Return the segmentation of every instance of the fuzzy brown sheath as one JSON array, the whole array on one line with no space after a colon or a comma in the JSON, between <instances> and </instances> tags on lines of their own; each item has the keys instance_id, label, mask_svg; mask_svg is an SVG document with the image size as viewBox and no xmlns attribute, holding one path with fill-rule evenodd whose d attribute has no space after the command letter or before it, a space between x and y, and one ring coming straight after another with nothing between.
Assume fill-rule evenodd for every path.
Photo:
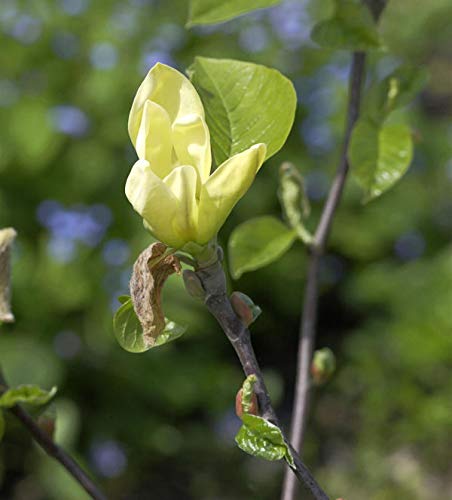
<instances>
[{"instance_id":1,"label":"fuzzy brown sheath","mask_svg":"<svg viewBox=\"0 0 452 500\"><path fill-rule=\"evenodd\" d=\"M135 312L140 322L143 329L144 342L148 347L152 347L160 334L162 333L165 327L165 319L161 302L161 293L165 282L168 277L175 272L180 273L181 269L179 261L173 254L166 255L167 247L163 243L157 242L150 246L139 255L134 265L133 272L130 282L130 290Z\"/></svg>"}]
</instances>

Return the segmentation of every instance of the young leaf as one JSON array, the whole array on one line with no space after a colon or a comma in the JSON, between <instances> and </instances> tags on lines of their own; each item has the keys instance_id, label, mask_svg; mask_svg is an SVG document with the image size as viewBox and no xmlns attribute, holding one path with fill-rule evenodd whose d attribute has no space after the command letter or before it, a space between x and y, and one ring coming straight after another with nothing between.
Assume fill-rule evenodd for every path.
<instances>
[{"instance_id":1,"label":"young leaf","mask_svg":"<svg viewBox=\"0 0 452 500\"><path fill-rule=\"evenodd\" d=\"M284 218L288 225L296 231L301 241L309 244L312 240L312 236L306 228L303 221L310 214L310 207L308 198L306 194L303 178L297 168L289 162L284 162L280 168L280 173L278 193L279 200L283 210Z\"/></svg>"},{"instance_id":2,"label":"young leaf","mask_svg":"<svg viewBox=\"0 0 452 500\"><path fill-rule=\"evenodd\" d=\"M409 103L421 90L426 85L428 78L428 72L423 68L405 65L398 68L384 79L371 87L364 100L362 108L362 114L380 122L386 119L392 111Z\"/></svg>"},{"instance_id":3,"label":"young leaf","mask_svg":"<svg viewBox=\"0 0 452 500\"><path fill-rule=\"evenodd\" d=\"M276 426L261 417L245 413L241 416L243 424L235 438L237 445L248 454L272 461L278 460L285 458L292 467L294 467L293 458L289 449L285 442L280 429Z\"/></svg>"},{"instance_id":4,"label":"young leaf","mask_svg":"<svg viewBox=\"0 0 452 500\"><path fill-rule=\"evenodd\" d=\"M187 28L198 25L213 24L223 22L248 12L258 9L269 7L278 4L282 0L190 0L189 18L187 24Z\"/></svg>"},{"instance_id":5,"label":"young leaf","mask_svg":"<svg viewBox=\"0 0 452 500\"><path fill-rule=\"evenodd\" d=\"M257 383L257 378L255 374L252 374L247 377L243 383L242 387L241 402L243 413L249 414L253 404L254 389L254 385Z\"/></svg>"},{"instance_id":6,"label":"young leaf","mask_svg":"<svg viewBox=\"0 0 452 500\"><path fill-rule=\"evenodd\" d=\"M165 329L158 337L155 344L155 347L163 345L180 337L184 334L186 330L186 326L179 325L172 321L165 318Z\"/></svg>"},{"instance_id":7,"label":"young leaf","mask_svg":"<svg viewBox=\"0 0 452 500\"><path fill-rule=\"evenodd\" d=\"M131 298L122 304L116 312L113 318L113 326L116 338L121 347L127 351L135 353L139 353L147 351L150 347L145 344L141 324L136 315L133 306Z\"/></svg>"},{"instance_id":8,"label":"young leaf","mask_svg":"<svg viewBox=\"0 0 452 500\"><path fill-rule=\"evenodd\" d=\"M153 346L145 342L142 327L140 322L134 311L132 300L130 299L119 307L113 318L113 326L116 338L122 348L129 352L138 353L144 352L153 347L157 347L176 339L180 337L187 329L165 318L165 326L163 330L156 339Z\"/></svg>"},{"instance_id":9,"label":"young leaf","mask_svg":"<svg viewBox=\"0 0 452 500\"><path fill-rule=\"evenodd\" d=\"M244 273L258 269L276 260L284 254L291 246L297 236L295 230L289 228L276 218L271 216L264 216L249 220L241 224L232 233L228 245L230 267L232 276L237 279Z\"/></svg>"},{"instance_id":10,"label":"young leaf","mask_svg":"<svg viewBox=\"0 0 452 500\"><path fill-rule=\"evenodd\" d=\"M9 389L0 396L0 408L10 408L20 403L24 403L37 406L45 405L47 403L53 398L57 391L57 387L53 387L50 391L42 390L38 385L22 385L15 388Z\"/></svg>"},{"instance_id":11,"label":"young leaf","mask_svg":"<svg viewBox=\"0 0 452 500\"><path fill-rule=\"evenodd\" d=\"M353 172L366 191L365 202L379 196L391 187L405 173L412 159L413 149L411 131L405 124L387 124L379 125L368 119L362 118L357 122L352 133L348 154L349 159Z\"/></svg>"},{"instance_id":12,"label":"young leaf","mask_svg":"<svg viewBox=\"0 0 452 500\"><path fill-rule=\"evenodd\" d=\"M0 410L0 443L2 439L4 434L5 428L5 421L3 411Z\"/></svg>"},{"instance_id":13,"label":"young leaf","mask_svg":"<svg viewBox=\"0 0 452 500\"><path fill-rule=\"evenodd\" d=\"M311 39L322 47L334 49L355 50L353 51L379 49L381 46L375 23L369 10L366 5L358 0L335 0L335 9L333 15L330 19L321 22L314 27L311 35Z\"/></svg>"},{"instance_id":14,"label":"young leaf","mask_svg":"<svg viewBox=\"0 0 452 500\"><path fill-rule=\"evenodd\" d=\"M131 297L128 295L121 295L117 297L117 300L122 304L126 303Z\"/></svg>"},{"instance_id":15,"label":"young leaf","mask_svg":"<svg viewBox=\"0 0 452 500\"><path fill-rule=\"evenodd\" d=\"M267 147L267 158L271 157L283 146L292 127L296 108L296 94L292 82L276 70L260 65L233 60L197 57L189 72L190 78L201 96L206 112L206 118L211 134L211 142L216 163L219 165L232 156L258 143L265 143Z\"/></svg>"}]
</instances>

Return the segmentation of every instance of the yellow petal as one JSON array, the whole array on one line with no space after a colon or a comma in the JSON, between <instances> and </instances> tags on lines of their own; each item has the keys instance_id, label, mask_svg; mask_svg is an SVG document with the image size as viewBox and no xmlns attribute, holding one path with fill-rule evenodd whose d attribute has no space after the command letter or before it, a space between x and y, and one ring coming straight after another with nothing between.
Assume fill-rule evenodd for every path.
<instances>
[{"instance_id":1,"label":"yellow petal","mask_svg":"<svg viewBox=\"0 0 452 500\"><path fill-rule=\"evenodd\" d=\"M199 209L199 226L197 243L205 244L216 234L223 224L234 206L250 187L257 172L265 161L266 149L266 144L257 144L245 151L234 156L226 161L213 173L202 187Z\"/></svg>"},{"instance_id":2,"label":"yellow petal","mask_svg":"<svg viewBox=\"0 0 452 500\"><path fill-rule=\"evenodd\" d=\"M190 114L176 121L173 125L173 143L177 158L180 164L191 165L195 166L200 176L201 182L205 182L209 176L211 165L211 158L210 137L207 125L203 116L196 114Z\"/></svg>"},{"instance_id":3,"label":"yellow petal","mask_svg":"<svg viewBox=\"0 0 452 500\"><path fill-rule=\"evenodd\" d=\"M148 161L144 160L138 160L133 167L126 182L125 192L127 197L135 210L142 216L146 224L157 239L169 246L177 248L181 247L185 242L179 236L172 223L180 209L179 203L178 199L158 176L154 174Z\"/></svg>"},{"instance_id":4,"label":"yellow petal","mask_svg":"<svg viewBox=\"0 0 452 500\"><path fill-rule=\"evenodd\" d=\"M139 159L145 160L149 161L153 171L158 177L163 178L171 171L172 165L172 153L171 126L168 114L161 106L151 101L147 100L144 105L141 123L139 129L135 146Z\"/></svg>"},{"instance_id":5,"label":"yellow petal","mask_svg":"<svg viewBox=\"0 0 452 500\"><path fill-rule=\"evenodd\" d=\"M198 204L196 196L198 177L195 168L189 165L177 167L163 180L165 184L171 192L177 199L179 203L179 208L172 222L175 229L178 233L186 242L195 241L197 232L198 212Z\"/></svg>"},{"instance_id":6,"label":"yellow petal","mask_svg":"<svg viewBox=\"0 0 452 500\"><path fill-rule=\"evenodd\" d=\"M200 99L195 89L191 83L183 74L172 68L158 62L149 72L140 86L133 102L129 117L128 127L131 140L135 145L139 130L144 107L147 100L152 101L164 108L168 114L171 124L187 115L194 114L204 117L204 110Z\"/></svg>"}]
</instances>

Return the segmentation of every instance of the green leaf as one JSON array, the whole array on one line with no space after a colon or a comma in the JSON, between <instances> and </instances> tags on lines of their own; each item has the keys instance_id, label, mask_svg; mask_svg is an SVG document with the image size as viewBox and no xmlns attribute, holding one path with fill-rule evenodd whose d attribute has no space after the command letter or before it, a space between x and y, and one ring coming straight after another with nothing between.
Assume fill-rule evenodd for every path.
<instances>
[{"instance_id":1,"label":"green leaf","mask_svg":"<svg viewBox=\"0 0 452 500\"><path fill-rule=\"evenodd\" d=\"M37 406L45 405L47 403L53 398L57 391L57 387L53 387L50 391L42 390L38 385L22 385L15 388L9 389L3 393L0 399L0 408L10 408L20 403L24 403Z\"/></svg>"},{"instance_id":2,"label":"green leaf","mask_svg":"<svg viewBox=\"0 0 452 500\"><path fill-rule=\"evenodd\" d=\"M296 94L292 82L276 70L260 65L234 60L197 57L189 70L190 77L201 97L206 111L206 118L211 134L212 147L217 166L232 156L243 151L257 143L265 143L267 147L267 159L279 151L284 144L293 124L296 107Z\"/></svg>"},{"instance_id":3,"label":"green leaf","mask_svg":"<svg viewBox=\"0 0 452 500\"><path fill-rule=\"evenodd\" d=\"M5 429L5 421L3 412L0 409L0 443L4 435Z\"/></svg>"},{"instance_id":4,"label":"green leaf","mask_svg":"<svg viewBox=\"0 0 452 500\"><path fill-rule=\"evenodd\" d=\"M228 244L230 268L232 276L237 279L244 273L258 269L276 260L284 254L291 246L297 236L295 230L289 228L276 218L271 216L263 216L246 221L238 226L232 233Z\"/></svg>"},{"instance_id":5,"label":"green leaf","mask_svg":"<svg viewBox=\"0 0 452 500\"><path fill-rule=\"evenodd\" d=\"M257 378L255 374L252 374L247 377L243 383L242 388L241 403L242 405L243 413L249 413L252 406L252 401L254 393L254 386L257 382Z\"/></svg>"},{"instance_id":6,"label":"green leaf","mask_svg":"<svg viewBox=\"0 0 452 500\"><path fill-rule=\"evenodd\" d=\"M127 301L121 305L114 315L113 322L113 326L116 338L122 348L129 352L136 353L141 353L149 350L152 346L146 344L141 324L134 310L130 296ZM178 338L186 331L186 327L181 326L165 318L166 325L164 330L157 338L154 347L160 346Z\"/></svg>"},{"instance_id":7,"label":"green leaf","mask_svg":"<svg viewBox=\"0 0 452 500\"><path fill-rule=\"evenodd\" d=\"M304 180L297 168L292 163L286 162L281 165L279 182L278 195L283 210L284 218L288 225L296 231L300 240L308 244L312 241L312 236L306 228L303 221L310 214L310 207L308 198L305 191Z\"/></svg>"},{"instance_id":8,"label":"green leaf","mask_svg":"<svg viewBox=\"0 0 452 500\"><path fill-rule=\"evenodd\" d=\"M156 347L163 345L180 337L184 334L186 330L186 326L179 325L172 321L165 318L166 325L164 330L158 337L155 344Z\"/></svg>"},{"instance_id":9,"label":"green leaf","mask_svg":"<svg viewBox=\"0 0 452 500\"><path fill-rule=\"evenodd\" d=\"M377 30L376 25L368 8L358 0L335 0L335 7L333 15L330 19L321 22L314 27L311 35L311 39L322 47L334 49L355 50L368 50L377 49L381 47L379 36Z\"/></svg>"},{"instance_id":10,"label":"green leaf","mask_svg":"<svg viewBox=\"0 0 452 500\"><path fill-rule=\"evenodd\" d=\"M126 302L122 304L116 312L113 318L113 326L116 338L122 348L129 352L138 353L145 352L151 348L145 344L141 325L134 311L132 300L129 298Z\"/></svg>"},{"instance_id":11,"label":"green leaf","mask_svg":"<svg viewBox=\"0 0 452 500\"><path fill-rule=\"evenodd\" d=\"M129 300L132 298L128 295L121 295L117 297L117 300L121 303L119 304L124 304Z\"/></svg>"},{"instance_id":12,"label":"green leaf","mask_svg":"<svg viewBox=\"0 0 452 500\"><path fill-rule=\"evenodd\" d=\"M248 454L272 461L278 460L285 458L290 465L294 468L293 458L289 449L285 442L281 431L277 426L258 416L244 413L242 417L243 424L235 438L237 445Z\"/></svg>"},{"instance_id":13,"label":"green leaf","mask_svg":"<svg viewBox=\"0 0 452 500\"><path fill-rule=\"evenodd\" d=\"M258 9L269 7L278 4L282 0L190 0L189 18L186 26L191 27L197 25L213 24L223 22L248 12Z\"/></svg>"},{"instance_id":14,"label":"green leaf","mask_svg":"<svg viewBox=\"0 0 452 500\"><path fill-rule=\"evenodd\" d=\"M363 118L358 121L352 133L348 154L349 160L354 174L367 192L364 201L368 201L379 196L395 184L406 171L412 159L413 151L411 132L407 126L402 124L387 124L379 125L370 120Z\"/></svg>"},{"instance_id":15,"label":"green leaf","mask_svg":"<svg viewBox=\"0 0 452 500\"><path fill-rule=\"evenodd\" d=\"M380 122L387 118L392 111L409 103L422 89L426 85L428 78L428 73L424 68L405 65L400 67L384 79L371 87L364 100L362 108L362 114Z\"/></svg>"}]
</instances>

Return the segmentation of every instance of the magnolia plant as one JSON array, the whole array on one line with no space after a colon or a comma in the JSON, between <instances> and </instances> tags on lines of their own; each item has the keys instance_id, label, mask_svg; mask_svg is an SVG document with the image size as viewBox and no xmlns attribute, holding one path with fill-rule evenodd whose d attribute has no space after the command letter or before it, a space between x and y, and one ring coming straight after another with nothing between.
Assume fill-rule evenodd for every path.
<instances>
[{"instance_id":1,"label":"magnolia plant","mask_svg":"<svg viewBox=\"0 0 452 500\"><path fill-rule=\"evenodd\" d=\"M246 193L263 163L282 148L293 124L297 97L292 83L278 71L251 63L197 57L185 76L174 68L159 63L152 67L139 87L130 110L128 131L138 157L129 174L125 188L126 196L150 233L157 241L141 253L135 264L130 284L131 296L121 297L122 304L114 317L115 334L122 347L131 352L142 352L178 338L185 330L164 316L160 291L171 273L182 273L186 289L192 296L202 300L219 323L239 357L246 379L236 398L236 408L243 425L235 438L238 446L247 453L269 460L285 459L291 471L285 477L282 500L294 500L296 476L316 499L329 498L299 458L306 421L309 387L326 383L336 369L334 355L328 347L314 353L315 325L318 294L319 268L334 214L339 202L349 168L364 189L363 202L377 198L397 181L407 169L412 157L412 141L409 127L393 119L393 111L405 105L425 83L425 75L418 68L402 65L380 82L374 82L362 99L361 93L365 76L365 51L381 51L384 46L375 24L386 2L378 0L363 3L353 0L336 0L332 16L313 27L312 38L319 46L353 51L344 146L337 173L316 229L311 233L312 222L302 174L296 165L286 162L281 165L278 192L282 208L282 220L273 216L264 216L248 220L233 230L228 247L230 269L233 279L278 259L298 240L309 249L309 267L302 318L295 409L290 441L284 434L272 405L251 342L248 328L262 311L242 292L227 293L222 251L218 244L218 234L235 205ZM213 23L231 18L246 11L276 3L265 0L245 6L243 2L211 2L192 0L189 25ZM357 115L362 100L362 114Z\"/></svg>"},{"instance_id":2,"label":"magnolia plant","mask_svg":"<svg viewBox=\"0 0 452 500\"><path fill-rule=\"evenodd\" d=\"M249 327L262 311L242 292L227 293L223 252L217 242L217 235L236 204L246 193L263 163L283 147L293 124L297 101L293 84L278 71L261 65L226 59L196 58L186 75L160 62L150 69L137 91L129 116L128 131L138 157L125 183L126 196L155 240L136 260L130 283L130 296L120 297L121 305L113 318L115 334L122 347L131 352L142 352L178 338L186 330L164 316L161 300L162 286L172 273L182 274L187 291L194 297L201 299L220 325L236 352L246 377L236 397L236 411L243 424L236 437L237 446L249 454L270 460L285 459L289 467L283 486L282 500L295 499L295 476L317 500L329 498L300 459L308 409L310 386L325 384L333 374L336 363L332 351L326 347L314 353L320 266L334 214L338 206L349 169L363 188L365 203L377 198L394 185L408 169L413 153L412 135L408 125L399 122L395 111L407 104L425 84L426 77L421 69L404 64L381 80L373 82L362 96L365 73L366 51L382 52L386 47L378 31L377 21L385 5L385 0L335 0L331 16L314 26L311 37L320 47L352 51L347 117L342 152L336 174L317 225L312 233L307 227L313 225L304 189L303 176L297 166L286 162L281 166L277 189L282 207L282 218L264 216L246 221L233 231L228 245L229 267L233 278L257 269L281 257L297 240L308 248L308 270L302 315L294 414L290 439L284 433L271 403L262 373L251 343ZM94 499L105 498L81 469L17 403L47 405L56 389L46 392L32 385L9 389L0 374L0 438L4 427L3 412L12 412L30 431L41 446L73 475ZM280 0L191 0L188 27L225 21L252 10L277 4ZM0 231L0 322L14 321L10 306L10 246L15 234L13 230Z\"/></svg>"}]
</instances>

